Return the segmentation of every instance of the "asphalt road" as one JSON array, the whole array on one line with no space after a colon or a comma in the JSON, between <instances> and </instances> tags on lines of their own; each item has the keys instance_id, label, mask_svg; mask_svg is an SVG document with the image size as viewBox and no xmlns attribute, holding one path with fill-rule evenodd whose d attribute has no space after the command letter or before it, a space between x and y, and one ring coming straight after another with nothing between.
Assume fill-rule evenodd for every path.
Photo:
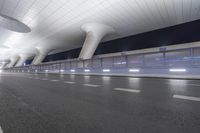
<instances>
[{"instance_id":1,"label":"asphalt road","mask_svg":"<svg viewBox=\"0 0 200 133\"><path fill-rule=\"evenodd\" d=\"M70 75L36 74L14 73L0 73L0 126L3 132L4 133L200 133L200 80L157 79L151 78L112 77L104 76L92 76Z\"/></svg>"}]
</instances>

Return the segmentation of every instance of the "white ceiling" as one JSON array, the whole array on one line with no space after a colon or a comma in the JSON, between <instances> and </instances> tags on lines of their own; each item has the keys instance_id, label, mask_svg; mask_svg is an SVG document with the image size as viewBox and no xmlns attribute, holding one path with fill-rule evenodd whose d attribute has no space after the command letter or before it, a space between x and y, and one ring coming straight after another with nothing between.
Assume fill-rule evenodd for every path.
<instances>
[{"instance_id":1,"label":"white ceiling","mask_svg":"<svg viewBox=\"0 0 200 133\"><path fill-rule=\"evenodd\" d=\"M52 47L57 49L66 50L81 47L83 44L85 33L81 30L81 26L86 23L95 22L106 24L111 26L115 29L116 33L112 35L105 37L104 41L145 32L148 31L158 29L183 23L195 20L200 19L200 0L0 0L0 13L13 17L26 24L33 30L29 33L19 33L7 30L0 27L0 55L1 59L5 59L14 54L29 53L36 53L35 47Z\"/></svg>"}]
</instances>

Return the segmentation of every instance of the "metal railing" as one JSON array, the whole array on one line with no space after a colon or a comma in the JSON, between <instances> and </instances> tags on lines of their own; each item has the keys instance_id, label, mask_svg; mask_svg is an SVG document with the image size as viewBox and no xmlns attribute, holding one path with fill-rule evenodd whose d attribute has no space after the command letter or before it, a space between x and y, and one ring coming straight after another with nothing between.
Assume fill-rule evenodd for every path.
<instances>
[{"instance_id":1,"label":"metal railing","mask_svg":"<svg viewBox=\"0 0 200 133\"><path fill-rule=\"evenodd\" d=\"M200 48L189 48L185 49L169 51L163 51L152 53L139 54L125 55L127 53L124 53L120 56L107 57L101 58L94 58L87 60L74 59L70 60L66 60L43 63L38 65L30 65L26 66L9 68L5 68L6 71L10 71L37 72L45 72L50 71L59 72L59 71L63 72L68 71L68 72L72 72L76 70L84 72L86 68L88 72L91 71L107 69L132 69L151 68L155 69L178 68L199 68L200 66Z\"/></svg>"}]
</instances>

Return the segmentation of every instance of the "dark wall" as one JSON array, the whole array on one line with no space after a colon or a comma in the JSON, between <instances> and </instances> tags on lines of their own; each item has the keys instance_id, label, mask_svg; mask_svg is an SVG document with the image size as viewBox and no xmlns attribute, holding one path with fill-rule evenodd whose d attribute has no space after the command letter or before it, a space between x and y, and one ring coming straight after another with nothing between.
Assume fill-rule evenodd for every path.
<instances>
[{"instance_id":1,"label":"dark wall","mask_svg":"<svg viewBox=\"0 0 200 133\"><path fill-rule=\"evenodd\" d=\"M152 31L140 34L127 37L110 41L103 43L100 44L97 49L95 53L95 55L102 54L118 52L125 51L141 49L155 47L164 46L181 43L186 43L196 41L200 41L200 20L196 20L198 21L195 21L170 27L162 29ZM52 55L47 56L44 61L44 62L51 61L60 60L64 59L77 58L81 49L79 48L68 51Z\"/></svg>"},{"instance_id":2,"label":"dark wall","mask_svg":"<svg viewBox=\"0 0 200 133\"><path fill-rule=\"evenodd\" d=\"M26 60L25 64L27 65L32 63L33 59L28 59L30 60Z\"/></svg>"},{"instance_id":3,"label":"dark wall","mask_svg":"<svg viewBox=\"0 0 200 133\"><path fill-rule=\"evenodd\" d=\"M196 41L200 41L200 20L196 21L191 22L179 25L166 28L152 31L136 35L114 40L100 44L95 53L96 54L104 54L108 53L125 51L141 49L148 48L156 47L165 46L182 43L186 43Z\"/></svg>"},{"instance_id":4,"label":"dark wall","mask_svg":"<svg viewBox=\"0 0 200 133\"><path fill-rule=\"evenodd\" d=\"M81 50L81 48L77 48L77 49L70 50L65 52L57 53L58 54L49 55L45 58L43 62L45 62L59 60L69 59L76 58L78 57Z\"/></svg>"}]
</instances>

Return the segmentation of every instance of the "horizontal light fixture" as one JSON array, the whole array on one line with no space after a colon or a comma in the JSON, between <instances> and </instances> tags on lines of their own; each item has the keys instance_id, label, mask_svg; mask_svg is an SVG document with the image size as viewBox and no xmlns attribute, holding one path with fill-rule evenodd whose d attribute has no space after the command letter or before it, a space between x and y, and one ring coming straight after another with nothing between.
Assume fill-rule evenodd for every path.
<instances>
[{"instance_id":1,"label":"horizontal light fixture","mask_svg":"<svg viewBox=\"0 0 200 133\"><path fill-rule=\"evenodd\" d=\"M103 72L110 72L110 69L103 69Z\"/></svg>"},{"instance_id":2,"label":"horizontal light fixture","mask_svg":"<svg viewBox=\"0 0 200 133\"><path fill-rule=\"evenodd\" d=\"M85 69L84 72L90 72L90 69Z\"/></svg>"},{"instance_id":3,"label":"horizontal light fixture","mask_svg":"<svg viewBox=\"0 0 200 133\"><path fill-rule=\"evenodd\" d=\"M50 70L45 70L45 72L48 72Z\"/></svg>"},{"instance_id":4,"label":"horizontal light fixture","mask_svg":"<svg viewBox=\"0 0 200 133\"><path fill-rule=\"evenodd\" d=\"M169 69L170 72L186 72L186 69Z\"/></svg>"},{"instance_id":5,"label":"horizontal light fixture","mask_svg":"<svg viewBox=\"0 0 200 133\"><path fill-rule=\"evenodd\" d=\"M66 70L60 70L60 72L64 72Z\"/></svg>"},{"instance_id":6,"label":"horizontal light fixture","mask_svg":"<svg viewBox=\"0 0 200 133\"><path fill-rule=\"evenodd\" d=\"M35 72L38 72L38 70L35 70Z\"/></svg>"},{"instance_id":7,"label":"horizontal light fixture","mask_svg":"<svg viewBox=\"0 0 200 133\"><path fill-rule=\"evenodd\" d=\"M140 72L140 70L138 69L129 69L129 72Z\"/></svg>"},{"instance_id":8,"label":"horizontal light fixture","mask_svg":"<svg viewBox=\"0 0 200 133\"><path fill-rule=\"evenodd\" d=\"M75 70L73 69L69 70L72 72L75 72Z\"/></svg>"}]
</instances>

